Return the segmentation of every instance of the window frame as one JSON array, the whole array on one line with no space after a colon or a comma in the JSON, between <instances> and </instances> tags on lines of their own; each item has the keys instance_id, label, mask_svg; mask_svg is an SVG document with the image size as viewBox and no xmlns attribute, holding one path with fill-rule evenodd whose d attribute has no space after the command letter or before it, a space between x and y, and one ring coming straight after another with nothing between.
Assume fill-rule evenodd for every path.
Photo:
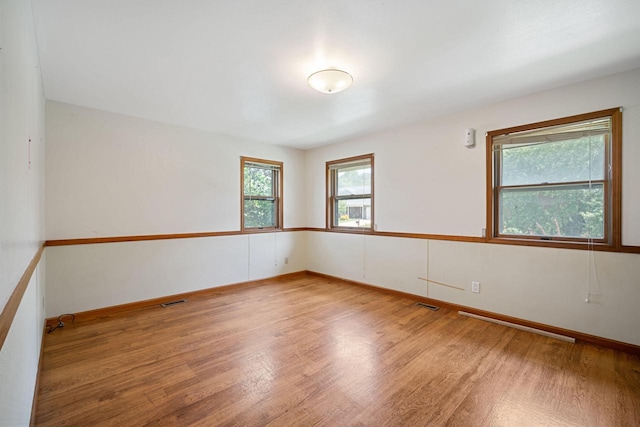
<instances>
[{"instance_id":1,"label":"window frame","mask_svg":"<svg viewBox=\"0 0 640 427\"><path fill-rule=\"evenodd\" d=\"M374 214L375 210L374 205L374 194L375 190L374 179L374 153L339 159L326 162L326 175L325 179L326 189L326 230L331 231L369 233L373 233L375 229ZM340 168L338 167L343 163L345 168L352 164L368 160L370 164L371 176L371 193L367 193L344 196L337 196L337 174ZM367 198L371 200L370 227L360 227L338 226L336 220L336 205L340 200L357 199L363 199Z\"/></svg>"},{"instance_id":2,"label":"window frame","mask_svg":"<svg viewBox=\"0 0 640 427\"><path fill-rule=\"evenodd\" d=\"M604 250L621 250L621 178L622 156L622 118L621 107L593 112L487 132L486 137L486 205L487 210L485 239L490 243L503 243L523 245L571 248L582 248L588 246ZM499 233L499 225L500 215L499 204L500 188L508 186L496 186L496 180L500 170L499 161L494 158L494 138L506 134L532 130L561 125L565 125L600 118L611 118L611 139L608 143L610 147L605 153L605 180L593 180L603 184L604 192L604 238L596 239L556 236L511 235ZM540 187L551 187L551 184L540 184ZM607 164L611 164L609 172L606 168ZM563 183L556 186L567 185L572 183ZM525 185L522 187L534 187L534 185Z\"/></svg>"},{"instance_id":3,"label":"window frame","mask_svg":"<svg viewBox=\"0 0 640 427\"><path fill-rule=\"evenodd\" d=\"M283 222L283 185L284 179L283 162L250 157L241 156L240 169L241 203L240 218L241 232L246 233L254 233L265 232L282 231L284 227ZM245 166L248 164L265 165L263 166L273 168L275 172L274 177L273 193L270 195L262 195L258 196L245 194ZM274 217L275 225L266 227L249 227L245 225L245 202L248 200L273 200L276 211Z\"/></svg>"}]
</instances>

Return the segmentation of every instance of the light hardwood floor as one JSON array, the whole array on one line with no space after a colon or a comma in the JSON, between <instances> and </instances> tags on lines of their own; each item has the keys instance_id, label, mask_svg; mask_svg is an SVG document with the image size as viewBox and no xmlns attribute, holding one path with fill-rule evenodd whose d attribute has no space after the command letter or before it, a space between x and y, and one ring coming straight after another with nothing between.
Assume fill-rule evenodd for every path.
<instances>
[{"instance_id":1,"label":"light hardwood floor","mask_svg":"<svg viewBox=\"0 0 640 427\"><path fill-rule=\"evenodd\" d=\"M444 308L436 312L415 306L413 300L325 278L303 274L284 280L266 281L264 285L223 291L211 297L190 299L187 303L167 308L149 308L70 325L46 335L35 424L45 426L158 426L213 425L444 426L640 426L640 357L584 344L573 344L461 316Z\"/></svg>"}]
</instances>

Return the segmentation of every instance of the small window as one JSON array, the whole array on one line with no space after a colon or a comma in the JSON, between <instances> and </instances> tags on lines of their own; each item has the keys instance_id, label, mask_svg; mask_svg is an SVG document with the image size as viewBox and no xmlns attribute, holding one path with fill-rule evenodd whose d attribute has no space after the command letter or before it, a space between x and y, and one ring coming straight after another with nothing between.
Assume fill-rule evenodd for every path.
<instances>
[{"instance_id":1,"label":"small window","mask_svg":"<svg viewBox=\"0 0 640 427\"><path fill-rule=\"evenodd\" d=\"M283 164L280 162L242 157L241 161L242 181L242 192L241 215L242 231L266 231L282 228L282 194Z\"/></svg>"},{"instance_id":2,"label":"small window","mask_svg":"<svg viewBox=\"0 0 640 427\"><path fill-rule=\"evenodd\" d=\"M592 243L611 245L618 244L620 232L620 188L619 177L621 144L620 139L620 109L614 109L512 128L489 132L487 136L488 175L489 237L493 238Z\"/></svg>"},{"instance_id":3,"label":"small window","mask_svg":"<svg viewBox=\"0 0 640 427\"><path fill-rule=\"evenodd\" d=\"M364 231L373 231L374 195L374 180L373 176L374 158L372 154L327 162L327 229L358 229Z\"/></svg>"}]
</instances>

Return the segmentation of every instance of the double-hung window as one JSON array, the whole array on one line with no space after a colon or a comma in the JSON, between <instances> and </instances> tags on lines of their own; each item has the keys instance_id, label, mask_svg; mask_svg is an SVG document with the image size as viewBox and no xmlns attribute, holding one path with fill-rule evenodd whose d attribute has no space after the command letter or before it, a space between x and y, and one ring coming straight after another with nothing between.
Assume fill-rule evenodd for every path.
<instances>
[{"instance_id":1,"label":"double-hung window","mask_svg":"<svg viewBox=\"0 0 640 427\"><path fill-rule=\"evenodd\" d=\"M283 166L282 162L242 157L241 162L242 192L241 217L242 231L266 231L278 229L282 229L282 196Z\"/></svg>"},{"instance_id":2,"label":"double-hung window","mask_svg":"<svg viewBox=\"0 0 640 427\"><path fill-rule=\"evenodd\" d=\"M539 123L489 132L487 136L488 192L488 238L509 239L561 242L590 243L605 245L618 244L620 232L620 167L621 145L620 137L621 115L619 108Z\"/></svg>"},{"instance_id":3,"label":"double-hung window","mask_svg":"<svg viewBox=\"0 0 640 427\"><path fill-rule=\"evenodd\" d=\"M373 171L374 165L374 158L372 154L327 162L327 229L358 229L364 231L373 231L374 185Z\"/></svg>"}]
</instances>

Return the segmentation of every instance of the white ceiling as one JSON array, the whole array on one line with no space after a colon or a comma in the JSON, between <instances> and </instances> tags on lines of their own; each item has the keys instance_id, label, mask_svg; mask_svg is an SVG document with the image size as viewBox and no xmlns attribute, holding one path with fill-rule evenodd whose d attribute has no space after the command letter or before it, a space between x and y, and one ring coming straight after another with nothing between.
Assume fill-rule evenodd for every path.
<instances>
[{"instance_id":1,"label":"white ceiling","mask_svg":"<svg viewBox=\"0 0 640 427\"><path fill-rule=\"evenodd\" d=\"M46 99L58 101L274 144L305 148L322 145L406 123L625 70L640 67L640 0L453 0L447 1L401 0L32 0ZM307 75L327 67L339 67L354 75L353 87L332 96L315 92L307 84Z\"/></svg>"}]
</instances>

